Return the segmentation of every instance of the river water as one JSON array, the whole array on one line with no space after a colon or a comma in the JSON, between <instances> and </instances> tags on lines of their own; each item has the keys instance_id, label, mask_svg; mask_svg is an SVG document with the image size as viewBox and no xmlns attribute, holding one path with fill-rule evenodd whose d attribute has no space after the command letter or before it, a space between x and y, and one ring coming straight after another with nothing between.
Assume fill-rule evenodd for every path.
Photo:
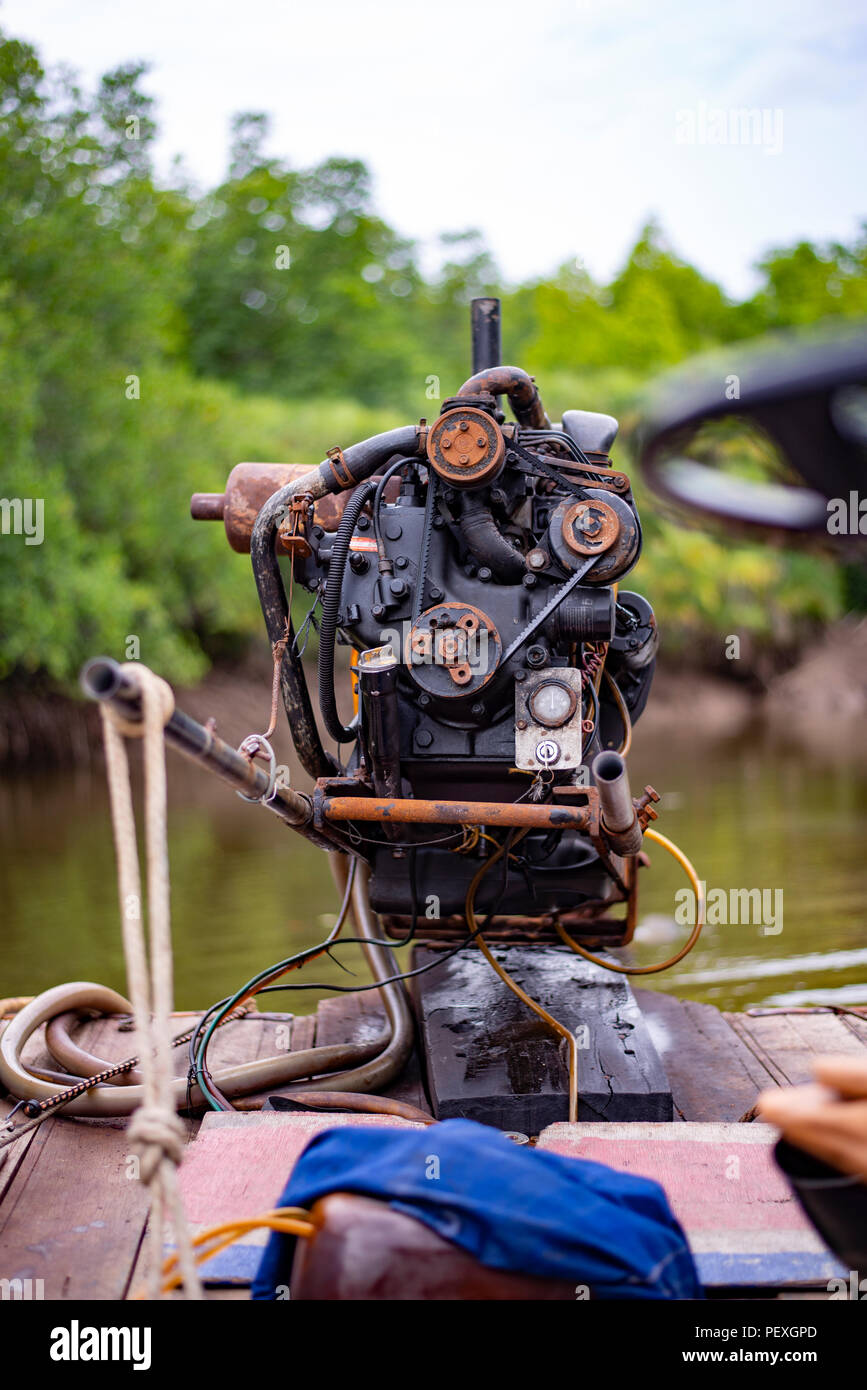
<instances>
[{"instance_id":1,"label":"river water","mask_svg":"<svg viewBox=\"0 0 867 1390\"><path fill-rule=\"evenodd\" d=\"M708 926L693 953L670 972L640 982L731 1010L765 1002L867 1003L867 858L865 850L866 767L844 756L828 768L824 757L747 738L714 743L638 737L630 762L635 791L650 780L663 795L657 828L681 845L716 898L718 922ZM333 921L335 895L324 856L260 809L243 803L221 784L170 755L170 840L177 1007L197 1009L223 996L266 965L320 939ZM11 778L0 784L0 902L2 945L0 995L33 994L64 980L95 980L124 990L108 806L102 773L98 771ZM673 954L689 929L673 922L682 872L660 849L653 849L651 869L643 871L638 939L624 958L643 965ZM308 967L301 979L347 984L366 979L358 948L346 947L339 958L353 976L329 959ZM273 996L270 1007L309 1013L322 993L311 990ZM765 914L758 913L758 896L748 899L736 890L764 890Z\"/></svg>"}]
</instances>

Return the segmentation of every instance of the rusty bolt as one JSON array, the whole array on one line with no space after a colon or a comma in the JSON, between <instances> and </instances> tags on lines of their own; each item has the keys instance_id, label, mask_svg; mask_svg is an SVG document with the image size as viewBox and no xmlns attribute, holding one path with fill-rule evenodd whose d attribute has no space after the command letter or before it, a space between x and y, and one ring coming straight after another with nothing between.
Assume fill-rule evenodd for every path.
<instances>
[{"instance_id":1,"label":"rusty bolt","mask_svg":"<svg viewBox=\"0 0 867 1390\"><path fill-rule=\"evenodd\" d=\"M465 432L469 430L469 425L467 421L461 421L459 425L460 432Z\"/></svg>"},{"instance_id":2,"label":"rusty bolt","mask_svg":"<svg viewBox=\"0 0 867 1390\"><path fill-rule=\"evenodd\" d=\"M519 730L524 730L528 727L526 719L518 719L516 722L516 728Z\"/></svg>"}]
</instances>

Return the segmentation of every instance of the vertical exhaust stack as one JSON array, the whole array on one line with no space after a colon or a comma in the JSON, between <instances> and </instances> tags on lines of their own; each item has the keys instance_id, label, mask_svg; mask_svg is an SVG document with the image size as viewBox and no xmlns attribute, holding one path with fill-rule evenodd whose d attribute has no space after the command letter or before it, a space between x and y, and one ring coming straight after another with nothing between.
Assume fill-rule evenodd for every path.
<instances>
[{"instance_id":1,"label":"vertical exhaust stack","mask_svg":"<svg viewBox=\"0 0 867 1390\"><path fill-rule=\"evenodd\" d=\"M471 301L472 354L472 376L501 365L501 301L497 298L476 298Z\"/></svg>"},{"instance_id":2,"label":"vertical exhaust stack","mask_svg":"<svg viewBox=\"0 0 867 1390\"><path fill-rule=\"evenodd\" d=\"M606 751L597 755L592 764L592 773L598 791L602 830L613 850L620 855L629 856L638 853L642 844L642 829L632 800L626 763L620 754L613 751Z\"/></svg>"}]
</instances>

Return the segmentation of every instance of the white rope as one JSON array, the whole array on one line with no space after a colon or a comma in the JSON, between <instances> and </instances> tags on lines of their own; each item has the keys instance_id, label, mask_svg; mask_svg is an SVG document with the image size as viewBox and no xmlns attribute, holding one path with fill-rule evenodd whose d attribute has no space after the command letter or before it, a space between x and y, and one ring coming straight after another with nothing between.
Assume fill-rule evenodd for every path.
<instances>
[{"instance_id":1,"label":"white rope","mask_svg":"<svg viewBox=\"0 0 867 1390\"><path fill-rule=\"evenodd\" d=\"M143 720L138 725L119 718L107 705L101 706L112 819L116 851L123 942L129 992L138 1039L144 1098L142 1105L132 1115L128 1131L133 1150L139 1155L141 1181L147 1185L151 1198L150 1231L152 1252L149 1274L150 1296L160 1297L164 1220L171 1219L186 1298L204 1298L177 1183L176 1169L182 1157L186 1130L174 1109L172 1090L171 1029L173 982L167 837L164 727L175 707L170 687L146 667L136 662L126 667L142 688ZM141 907L141 883L133 804L124 735L144 737L145 825L149 940L146 944Z\"/></svg>"}]
</instances>

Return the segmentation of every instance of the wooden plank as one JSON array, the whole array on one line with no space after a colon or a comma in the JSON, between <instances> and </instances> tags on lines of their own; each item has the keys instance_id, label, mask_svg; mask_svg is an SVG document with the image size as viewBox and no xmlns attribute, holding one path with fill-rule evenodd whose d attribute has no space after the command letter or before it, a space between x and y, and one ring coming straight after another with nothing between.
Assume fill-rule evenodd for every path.
<instances>
[{"instance_id":1,"label":"wooden plank","mask_svg":"<svg viewBox=\"0 0 867 1390\"><path fill-rule=\"evenodd\" d=\"M857 1017L851 1014L840 1014L840 1020L853 1035L867 1048L867 1018Z\"/></svg>"},{"instance_id":2,"label":"wooden plank","mask_svg":"<svg viewBox=\"0 0 867 1390\"><path fill-rule=\"evenodd\" d=\"M213 1040L220 1048L213 1053L219 1063L243 1062L274 1054L286 1048L286 1035L293 1040L295 1027L299 1020L290 1015L275 1013L261 1014L254 1012L218 1031ZM146 1285L151 1242L144 1238L128 1286L128 1294L134 1295L138 1289ZM200 1130L201 1119L190 1124L190 1143ZM148 1219L145 1236L151 1227Z\"/></svg>"},{"instance_id":3,"label":"wooden plank","mask_svg":"<svg viewBox=\"0 0 867 1390\"><path fill-rule=\"evenodd\" d=\"M38 1129L32 1129L2 1151L3 1156L0 1160L0 1205L7 1191L37 1134ZM0 1127L14 1106L15 1100L1 1100L0 1105ZM17 1124L20 1119L20 1111L13 1123ZM7 1131L0 1129L3 1137L7 1137Z\"/></svg>"},{"instance_id":4,"label":"wooden plank","mask_svg":"<svg viewBox=\"0 0 867 1390\"><path fill-rule=\"evenodd\" d=\"M437 970L415 978L415 992L431 1098L437 1118L464 1116L505 1129L531 1134L568 1115L568 1061L561 1038L498 977L480 951L472 951L445 961ZM580 1118L599 1120L670 1120L673 1115L671 1088L627 981L558 947L495 946L494 954L517 983L577 1036ZM417 948L413 962L425 965L431 957L429 949Z\"/></svg>"},{"instance_id":5,"label":"wooden plank","mask_svg":"<svg viewBox=\"0 0 867 1390\"><path fill-rule=\"evenodd\" d=\"M712 1122L738 1121L753 1105L759 1090L773 1083L773 1078L749 1049L732 1026L715 1008L651 990L636 989L635 996L671 1085L674 1106L685 1121Z\"/></svg>"},{"instance_id":6,"label":"wooden plank","mask_svg":"<svg viewBox=\"0 0 867 1390\"><path fill-rule=\"evenodd\" d=\"M802 1085L813 1080L813 1064L817 1056L833 1053L864 1057L864 1041L835 1014L785 1014L754 1016L746 1014L727 1014L723 1015L779 1085Z\"/></svg>"},{"instance_id":7,"label":"wooden plank","mask_svg":"<svg viewBox=\"0 0 867 1390\"><path fill-rule=\"evenodd\" d=\"M388 1024L379 991L374 990L354 995L344 995L321 1001L316 1016L316 1046L373 1040L386 1035ZM401 1075L381 1092L384 1096L413 1105L427 1113L432 1113L424 1085L419 1057L414 1051Z\"/></svg>"},{"instance_id":8,"label":"wooden plank","mask_svg":"<svg viewBox=\"0 0 867 1390\"><path fill-rule=\"evenodd\" d=\"M122 1299L138 1252L146 1220L147 1195L128 1162L130 1154L125 1120L89 1121L58 1117L39 1125L0 1206L0 1256L3 1278L43 1279L46 1299ZM83 1034L83 1045L109 1057L119 1041L125 1046L116 1056L130 1055L129 1035L119 1035L112 1020L97 1020Z\"/></svg>"},{"instance_id":9,"label":"wooden plank","mask_svg":"<svg viewBox=\"0 0 867 1390\"><path fill-rule=\"evenodd\" d=\"M373 1040L386 1035L387 1029L386 1015L377 990L356 994L343 995L323 1000L317 1011L316 1041L318 1046Z\"/></svg>"},{"instance_id":10,"label":"wooden plank","mask_svg":"<svg viewBox=\"0 0 867 1390\"><path fill-rule=\"evenodd\" d=\"M333 1128L416 1129L422 1126L397 1117L373 1115L341 1115L306 1112L210 1112L204 1117L197 1139L190 1146L179 1175L185 1210L194 1234L210 1226L235 1219L253 1217L274 1207L299 1157L315 1135ZM249 1233L203 1266L203 1277L209 1283L249 1284L257 1268L270 1232L264 1227ZM172 1250L171 1242L167 1240L167 1252Z\"/></svg>"},{"instance_id":11,"label":"wooden plank","mask_svg":"<svg viewBox=\"0 0 867 1390\"><path fill-rule=\"evenodd\" d=\"M620 1170L653 1179L662 1186L673 1211L685 1230L702 1283L709 1288L731 1287L776 1288L802 1285L822 1286L844 1270L814 1230L772 1156L778 1131L763 1124L555 1124L539 1137L539 1148L567 1156L600 1162Z\"/></svg>"},{"instance_id":12,"label":"wooden plank","mask_svg":"<svg viewBox=\"0 0 867 1390\"><path fill-rule=\"evenodd\" d=\"M316 1041L317 1014L294 1017L291 1036L291 1051L303 1051L314 1046Z\"/></svg>"}]
</instances>

